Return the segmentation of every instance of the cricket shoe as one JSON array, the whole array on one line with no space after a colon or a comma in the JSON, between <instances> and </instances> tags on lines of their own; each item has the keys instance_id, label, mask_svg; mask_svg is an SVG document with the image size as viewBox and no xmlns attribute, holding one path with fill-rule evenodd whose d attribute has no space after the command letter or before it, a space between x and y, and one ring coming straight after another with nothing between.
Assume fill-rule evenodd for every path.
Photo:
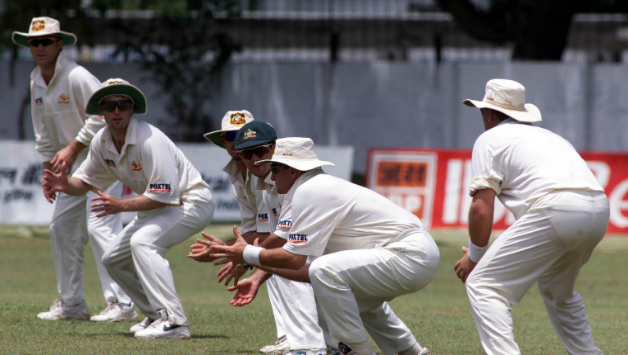
<instances>
[{"instance_id":1,"label":"cricket shoe","mask_svg":"<svg viewBox=\"0 0 628 355\"><path fill-rule=\"evenodd\" d=\"M273 344L265 346L259 350L259 354L272 355L287 355L290 351L289 345L285 335L277 339L277 341Z\"/></svg>"},{"instance_id":2,"label":"cricket shoe","mask_svg":"<svg viewBox=\"0 0 628 355\"><path fill-rule=\"evenodd\" d=\"M130 328L130 332L135 333L139 331L147 329L152 323L153 321L146 317L143 321L139 323L134 325Z\"/></svg>"},{"instance_id":3,"label":"cricket shoe","mask_svg":"<svg viewBox=\"0 0 628 355\"><path fill-rule=\"evenodd\" d=\"M326 355L327 353L327 349L305 349L303 350L294 350L289 352L288 355Z\"/></svg>"},{"instance_id":4,"label":"cricket shoe","mask_svg":"<svg viewBox=\"0 0 628 355\"><path fill-rule=\"evenodd\" d=\"M98 322L109 322L132 321L138 321L138 316L132 303L128 304L123 304L118 302L117 298L109 298L107 301L107 307L97 315L91 317L89 321Z\"/></svg>"},{"instance_id":5,"label":"cricket shoe","mask_svg":"<svg viewBox=\"0 0 628 355\"><path fill-rule=\"evenodd\" d=\"M152 322L150 326L143 330L137 331L134 336L138 339L175 339L186 340L191 338L189 326L177 325L171 325L168 319L167 311L164 309L158 311L160 318Z\"/></svg>"},{"instance_id":6,"label":"cricket shoe","mask_svg":"<svg viewBox=\"0 0 628 355\"><path fill-rule=\"evenodd\" d=\"M39 313L37 316L38 319L47 320L68 320L72 319L79 320L88 320L90 316L86 304L84 300L79 303L79 304L71 306L64 304L60 298L55 300L51 306L49 311Z\"/></svg>"}]
</instances>

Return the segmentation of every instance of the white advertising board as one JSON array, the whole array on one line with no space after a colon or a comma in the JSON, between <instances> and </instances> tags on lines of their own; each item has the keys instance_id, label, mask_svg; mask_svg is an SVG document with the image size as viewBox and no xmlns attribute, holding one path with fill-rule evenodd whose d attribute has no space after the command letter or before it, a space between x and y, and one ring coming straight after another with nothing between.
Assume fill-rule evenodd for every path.
<instances>
[{"instance_id":1,"label":"white advertising board","mask_svg":"<svg viewBox=\"0 0 628 355\"><path fill-rule=\"evenodd\" d=\"M0 141L0 149L3 153L3 158L0 162L0 223L5 224L49 225L54 208L54 205L47 202L43 196L41 184L43 172L40 155L35 149L35 141ZM240 218L238 206L232 191L228 176L221 170L229 162L229 157L226 151L210 144L182 144L176 144L191 162L201 173L204 179L210 186L216 205L214 221L238 221ZM335 162L336 167L324 167L325 171L332 175L345 179L350 180L353 164L353 147L328 147L322 146L315 149L320 159Z\"/></svg>"}]
</instances>

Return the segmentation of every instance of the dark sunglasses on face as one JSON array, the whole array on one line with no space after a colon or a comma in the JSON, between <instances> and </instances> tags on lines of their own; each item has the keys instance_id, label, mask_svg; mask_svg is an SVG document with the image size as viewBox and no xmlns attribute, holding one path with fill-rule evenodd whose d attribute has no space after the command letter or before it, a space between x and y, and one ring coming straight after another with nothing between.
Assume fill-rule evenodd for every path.
<instances>
[{"instance_id":1,"label":"dark sunglasses on face","mask_svg":"<svg viewBox=\"0 0 628 355\"><path fill-rule=\"evenodd\" d=\"M225 132L221 133L221 138L228 142L233 142L235 139L237 132L238 131L227 131L229 132Z\"/></svg>"},{"instance_id":2,"label":"dark sunglasses on face","mask_svg":"<svg viewBox=\"0 0 628 355\"><path fill-rule=\"evenodd\" d=\"M259 157L261 157L270 152L271 152L271 148L272 144L267 144L248 149L242 150L240 151L240 155L245 159L249 160L255 155Z\"/></svg>"},{"instance_id":3,"label":"dark sunglasses on face","mask_svg":"<svg viewBox=\"0 0 628 355\"><path fill-rule=\"evenodd\" d=\"M270 167L271 174L277 174L279 168L283 168L287 166L283 164L276 164L272 163L271 162Z\"/></svg>"},{"instance_id":4,"label":"dark sunglasses on face","mask_svg":"<svg viewBox=\"0 0 628 355\"><path fill-rule=\"evenodd\" d=\"M119 108L119 111L123 111L130 110L132 106L133 102L129 100L123 100L119 101L106 101L101 103L102 111L113 112L114 112L116 107Z\"/></svg>"},{"instance_id":5,"label":"dark sunglasses on face","mask_svg":"<svg viewBox=\"0 0 628 355\"><path fill-rule=\"evenodd\" d=\"M45 47L46 47L53 43L57 41L58 39L52 37L48 37L44 38L40 38L27 40L32 47L37 47L41 44Z\"/></svg>"}]
</instances>

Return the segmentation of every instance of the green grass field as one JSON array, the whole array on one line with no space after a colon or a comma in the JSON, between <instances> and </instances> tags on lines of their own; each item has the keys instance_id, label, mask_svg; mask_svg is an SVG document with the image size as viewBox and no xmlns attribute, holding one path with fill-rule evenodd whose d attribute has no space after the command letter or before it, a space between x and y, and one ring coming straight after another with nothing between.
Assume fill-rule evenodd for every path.
<instances>
[{"instance_id":1,"label":"green grass field","mask_svg":"<svg viewBox=\"0 0 628 355\"><path fill-rule=\"evenodd\" d=\"M265 287L252 304L241 309L228 305L231 295L214 277L219 267L195 262L185 257L194 238L170 250L167 256L171 264L179 293L191 325L192 340L188 341L138 341L128 331L130 323L98 324L82 321L47 322L35 319L37 313L46 310L57 296L55 274L47 228L0 226L0 354L256 354L259 348L274 341L276 334ZM411 329L421 344L430 348L433 354L483 354L464 288L453 272L453 264L461 256L460 248L468 239L463 231L432 231L441 251L441 264L437 275L428 287L414 294L401 297L390 303L392 307ZM628 354L628 290L625 273L628 268L628 237L607 237L597 248L590 261L582 270L576 289L584 296L595 340L604 353L609 355ZM513 308L516 338L524 354L566 354L553 331L537 289L533 287L520 304ZM91 250L85 253L84 290L90 313L95 314L105 306ZM222 238L230 238L230 224L208 227L209 233Z\"/></svg>"}]
</instances>

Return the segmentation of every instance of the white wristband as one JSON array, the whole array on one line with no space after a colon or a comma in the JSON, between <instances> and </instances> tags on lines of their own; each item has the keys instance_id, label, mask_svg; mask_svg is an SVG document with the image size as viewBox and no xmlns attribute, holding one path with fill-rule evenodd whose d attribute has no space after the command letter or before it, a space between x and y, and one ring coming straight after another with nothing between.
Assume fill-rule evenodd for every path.
<instances>
[{"instance_id":1,"label":"white wristband","mask_svg":"<svg viewBox=\"0 0 628 355\"><path fill-rule=\"evenodd\" d=\"M469 259L475 263L479 262L479 261L485 253L488 248L488 243L487 245L483 247L479 247L473 244L470 238L469 239L469 246L468 255Z\"/></svg>"},{"instance_id":2,"label":"white wristband","mask_svg":"<svg viewBox=\"0 0 628 355\"><path fill-rule=\"evenodd\" d=\"M259 258L261 251L265 249L264 248L251 245L247 245L244 250L243 253L243 258L246 263L250 265L256 265L261 266L261 264Z\"/></svg>"}]
</instances>

